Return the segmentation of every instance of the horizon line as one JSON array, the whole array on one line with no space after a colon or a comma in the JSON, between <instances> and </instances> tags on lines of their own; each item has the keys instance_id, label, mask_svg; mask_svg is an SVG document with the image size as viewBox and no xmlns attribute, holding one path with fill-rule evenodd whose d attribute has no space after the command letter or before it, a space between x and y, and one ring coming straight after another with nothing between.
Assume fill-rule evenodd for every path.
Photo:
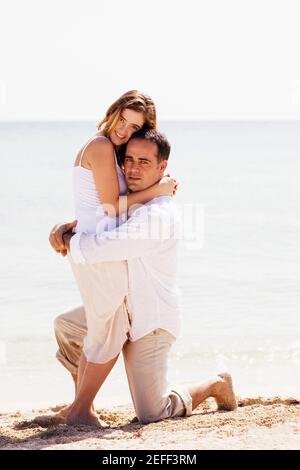
<instances>
[{"instance_id":1,"label":"horizon line","mask_svg":"<svg viewBox=\"0 0 300 470\"><path fill-rule=\"evenodd\" d=\"M206 122L213 123L237 123L268 122L288 122L295 123L300 122L300 117L298 118L252 118L248 119L244 118L226 119L203 119L205 118L197 119L164 119L158 120L158 122L171 123L202 123ZM27 124L34 123L90 123L95 122L91 119L76 120L72 119L60 119L56 120L52 119L43 119L23 120L19 119L5 120L0 120L0 124L11 123L29 123Z\"/></svg>"}]
</instances>

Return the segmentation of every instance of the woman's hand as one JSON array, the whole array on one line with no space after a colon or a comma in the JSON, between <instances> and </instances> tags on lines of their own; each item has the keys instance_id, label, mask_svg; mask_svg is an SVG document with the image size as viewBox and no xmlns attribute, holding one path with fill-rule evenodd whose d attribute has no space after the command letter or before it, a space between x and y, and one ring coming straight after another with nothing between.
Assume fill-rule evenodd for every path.
<instances>
[{"instance_id":1,"label":"woman's hand","mask_svg":"<svg viewBox=\"0 0 300 470\"><path fill-rule=\"evenodd\" d=\"M70 252L70 243L71 239L74 234L72 231L68 231L63 234L63 238L66 254L69 250ZM62 252L61 254L64 256L64 255Z\"/></svg>"},{"instance_id":2,"label":"woman's hand","mask_svg":"<svg viewBox=\"0 0 300 470\"><path fill-rule=\"evenodd\" d=\"M159 191L159 195L162 196L171 196L175 195L178 187L178 182L168 174L161 179L157 185Z\"/></svg>"},{"instance_id":3,"label":"woman's hand","mask_svg":"<svg viewBox=\"0 0 300 470\"><path fill-rule=\"evenodd\" d=\"M51 231L49 237L49 241L52 247L56 252L60 253L64 256L66 256L68 247L66 246L64 238L64 234L71 232L76 225L78 221L73 221L73 222L65 224L55 225Z\"/></svg>"}]
</instances>

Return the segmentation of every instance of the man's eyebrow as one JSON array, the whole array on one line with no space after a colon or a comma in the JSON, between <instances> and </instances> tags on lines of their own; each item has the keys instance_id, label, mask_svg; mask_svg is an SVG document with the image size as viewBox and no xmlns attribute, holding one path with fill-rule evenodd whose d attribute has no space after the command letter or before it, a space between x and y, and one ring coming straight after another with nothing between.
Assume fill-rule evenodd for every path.
<instances>
[{"instance_id":1,"label":"man's eyebrow","mask_svg":"<svg viewBox=\"0 0 300 470\"><path fill-rule=\"evenodd\" d=\"M151 162L151 160L146 157L138 157L139 162L140 161L144 161ZM134 159L134 157L129 155L125 155L125 158Z\"/></svg>"}]
</instances>

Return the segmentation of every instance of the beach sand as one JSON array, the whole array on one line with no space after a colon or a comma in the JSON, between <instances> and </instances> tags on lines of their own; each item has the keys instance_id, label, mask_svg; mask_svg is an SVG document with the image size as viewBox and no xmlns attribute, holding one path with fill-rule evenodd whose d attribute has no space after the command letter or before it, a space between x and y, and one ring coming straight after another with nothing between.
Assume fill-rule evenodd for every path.
<instances>
[{"instance_id":1,"label":"beach sand","mask_svg":"<svg viewBox=\"0 0 300 470\"><path fill-rule=\"evenodd\" d=\"M259 397L239 399L239 408L234 412L216 411L215 401L209 399L196 409L191 417L170 419L146 425L130 422L134 417L134 410L130 407L117 407L110 410L106 409L97 410L100 418L107 423L107 427L96 429L85 426L75 426L70 427L64 424L53 424L53 417L61 406L24 413L19 412L0 414L0 449L24 449L96 449L100 450L127 449L167 449L171 450L184 449L194 450L201 449L300 449L300 401L292 398L265 398Z\"/></svg>"}]
</instances>

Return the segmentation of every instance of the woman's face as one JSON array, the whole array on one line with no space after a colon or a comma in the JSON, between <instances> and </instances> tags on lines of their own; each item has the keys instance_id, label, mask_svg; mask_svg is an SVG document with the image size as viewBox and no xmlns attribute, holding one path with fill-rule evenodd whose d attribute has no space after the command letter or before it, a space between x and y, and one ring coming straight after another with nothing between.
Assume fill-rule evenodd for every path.
<instances>
[{"instance_id":1,"label":"woman's face","mask_svg":"<svg viewBox=\"0 0 300 470\"><path fill-rule=\"evenodd\" d=\"M121 112L119 120L117 125L110 135L110 139L115 146L119 146L123 144L126 144L132 135L134 133L143 127L145 120L144 113L135 111L127 108Z\"/></svg>"}]
</instances>

